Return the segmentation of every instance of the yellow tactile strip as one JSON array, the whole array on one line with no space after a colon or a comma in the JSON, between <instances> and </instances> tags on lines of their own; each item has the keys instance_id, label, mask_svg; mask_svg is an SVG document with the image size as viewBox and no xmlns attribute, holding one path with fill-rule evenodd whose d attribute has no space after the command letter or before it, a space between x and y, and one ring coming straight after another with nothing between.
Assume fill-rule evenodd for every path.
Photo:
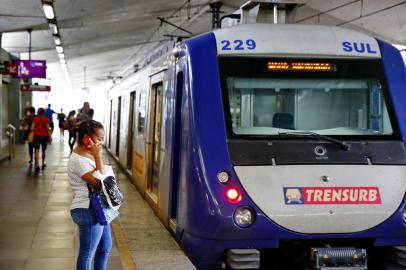
<instances>
[{"instance_id":1,"label":"yellow tactile strip","mask_svg":"<svg viewBox=\"0 0 406 270\"><path fill-rule=\"evenodd\" d=\"M22 159L21 158L20 162L17 163L15 167L16 171L20 171L28 162L29 158L27 155L24 155Z\"/></svg>"},{"instance_id":2,"label":"yellow tactile strip","mask_svg":"<svg viewBox=\"0 0 406 270\"><path fill-rule=\"evenodd\" d=\"M120 222L117 218L115 221L113 221L111 225L115 240L116 240L117 249L118 249L120 255L121 261L122 266L124 270L137 270L137 269L131 255L126 241L122 231Z\"/></svg>"}]
</instances>

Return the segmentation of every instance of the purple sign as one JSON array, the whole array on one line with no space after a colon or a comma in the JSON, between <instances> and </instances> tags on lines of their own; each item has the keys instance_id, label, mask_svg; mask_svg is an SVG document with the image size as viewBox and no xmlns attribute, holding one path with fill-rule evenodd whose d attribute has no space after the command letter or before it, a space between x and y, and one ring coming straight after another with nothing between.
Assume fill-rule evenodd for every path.
<instances>
[{"instance_id":1,"label":"purple sign","mask_svg":"<svg viewBox=\"0 0 406 270\"><path fill-rule=\"evenodd\" d=\"M21 77L28 78L46 78L46 61L44 60L13 60L13 63L17 65L18 67L18 76L16 77L23 78Z\"/></svg>"}]
</instances>

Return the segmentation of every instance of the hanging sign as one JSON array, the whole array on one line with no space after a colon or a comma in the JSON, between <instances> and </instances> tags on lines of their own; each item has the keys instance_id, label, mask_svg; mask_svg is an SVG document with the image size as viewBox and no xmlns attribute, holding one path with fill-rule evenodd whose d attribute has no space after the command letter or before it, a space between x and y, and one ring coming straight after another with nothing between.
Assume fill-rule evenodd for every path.
<instances>
[{"instance_id":1,"label":"hanging sign","mask_svg":"<svg viewBox=\"0 0 406 270\"><path fill-rule=\"evenodd\" d=\"M8 74L14 77L16 77L18 74L18 65L10 63L11 64L6 65L7 73Z\"/></svg>"},{"instance_id":2,"label":"hanging sign","mask_svg":"<svg viewBox=\"0 0 406 270\"><path fill-rule=\"evenodd\" d=\"M25 60L15 59L17 60L13 60L13 64L17 65L18 67L18 72L17 77L34 78L45 78L46 76L46 61L44 60Z\"/></svg>"},{"instance_id":3,"label":"hanging sign","mask_svg":"<svg viewBox=\"0 0 406 270\"><path fill-rule=\"evenodd\" d=\"M51 87L50 86L42 85L35 85L24 84L20 85L20 91L24 92L41 91L51 91Z\"/></svg>"},{"instance_id":4,"label":"hanging sign","mask_svg":"<svg viewBox=\"0 0 406 270\"><path fill-rule=\"evenodd\" d=\"M5 75L9 75L14 76L14 77L18 75L18 65L11 63L7 61L3 62L0 62L0 74Z\"/></svg>"}]
</instances>

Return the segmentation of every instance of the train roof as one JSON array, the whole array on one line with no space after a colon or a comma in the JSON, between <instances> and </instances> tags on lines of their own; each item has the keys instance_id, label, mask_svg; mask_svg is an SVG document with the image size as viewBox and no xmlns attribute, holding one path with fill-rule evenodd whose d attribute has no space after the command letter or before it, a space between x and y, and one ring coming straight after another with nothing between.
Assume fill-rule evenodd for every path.
<instances>
[{"instance_id":1,"label":"train roof","mask_svg":"<svg viewBox=\"0 0 406 270\"><path fill-rule=\"evenodd\" d=\"M290 24L244 24L236 26L213 31L216 38L218 54L223 56L232 55L275 55L286 56L299 55L303 57L323 57L327 56L334 57L365 58L380 58L381 56L377 40L369 35L349 29L333 26ZM256 48L252 49L252 41L248 41L253 39ZM239 46L242 41L243 45Z\"/></svg>"}]
</instances>

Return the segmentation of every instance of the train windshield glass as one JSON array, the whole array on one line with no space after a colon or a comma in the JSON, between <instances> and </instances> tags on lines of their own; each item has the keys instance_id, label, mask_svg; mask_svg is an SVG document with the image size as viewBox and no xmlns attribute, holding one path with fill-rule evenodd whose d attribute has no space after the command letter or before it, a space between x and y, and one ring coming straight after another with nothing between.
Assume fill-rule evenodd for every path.
<instances>
[{"instance_id":1,"label":"train windshield glass","mask_svg":"<svg viewBox=\"0 0 406 270\"><path fill-rule=\"evenodd\" d=\"M385 84L382 72L378 61L364 60L336 60L332 63L322 63L314 61L301 62L301 68L297 70L288 67L295 67L296 62L264 59L252 58L239 58L238 65L233 58L220 59L220 66L224 96L229 125L234 135L277 135L283 132L314 132L325 135L351 136L364 135L385 136L392 135L394 131L385 96ZM280 65L275 69L270 69L270 63L283 63L286 67ZM330 69L313 70L321 65ZM310 70L305 70L306 65Z\"/></svg>"}]
</instances>

